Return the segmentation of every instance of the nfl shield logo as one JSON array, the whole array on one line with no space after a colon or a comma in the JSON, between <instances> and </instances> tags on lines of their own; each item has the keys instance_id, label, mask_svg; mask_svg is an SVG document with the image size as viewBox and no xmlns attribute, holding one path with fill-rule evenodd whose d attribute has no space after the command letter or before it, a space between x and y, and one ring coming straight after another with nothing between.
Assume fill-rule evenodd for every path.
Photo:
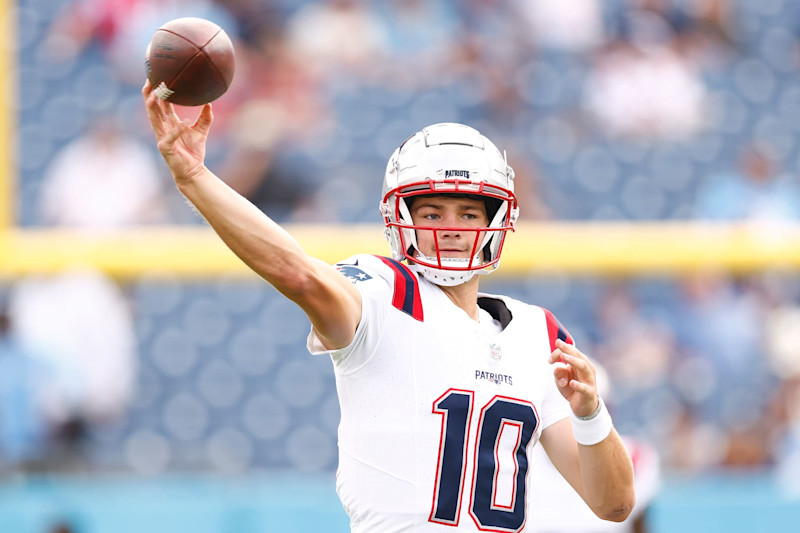
<instances>
[{"instance_id":1,"label":"nfl shield logo","mask_svg":"<svg viewBox=\"0 0 800 533\"><path fill-rule=\"evenodd\" d=\"M496 344L491 344L490 347L490 356L492 360L498 361L501 359L502 355L500 346Z\"/></svg>"}]
</instances>

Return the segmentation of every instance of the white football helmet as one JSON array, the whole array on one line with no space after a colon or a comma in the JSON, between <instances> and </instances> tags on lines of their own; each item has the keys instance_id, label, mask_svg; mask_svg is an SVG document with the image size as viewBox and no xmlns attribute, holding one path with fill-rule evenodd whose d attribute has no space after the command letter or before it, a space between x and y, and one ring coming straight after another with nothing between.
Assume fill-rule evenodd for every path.
<instances>
[{"instance_id":1,"label":"white football helmet","mask_svg":"<svg viewBox=\"0 0 800 533\"><path fill-rule=\"evenodd\" d=\"M393 258L398 261L405 259L428 280L439 285L452 286L466 282L476 273L490 273L499 266L500 255L507 230L513 230L519 211L513 189L514 171L508 164L506 158L490 140L471 127L455 123L441 123L428 126L405 141L390 158L385 174L380 209L385 225L384 233L390 244ZM486 201L489 226L482 228L435 228L428 226L414 226L407 198L425 195L444 195L448 194L476 196ZM417 248L417 230L443 231L449 229L476 232L470 258L453 258L441 257L436 236L436 257L426 257Z\"/></svg>"}]
</instances>

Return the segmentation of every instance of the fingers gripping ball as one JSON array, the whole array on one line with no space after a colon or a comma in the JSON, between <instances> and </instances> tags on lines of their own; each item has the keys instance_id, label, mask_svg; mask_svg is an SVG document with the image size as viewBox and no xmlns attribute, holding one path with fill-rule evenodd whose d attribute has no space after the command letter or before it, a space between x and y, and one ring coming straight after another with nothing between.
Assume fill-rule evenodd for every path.
<instances>
[{"instance_id":1,"label":"fingers gripping ball","mask_svg":"<svg viewBox=\"0 0 800 533\"><path fill-rule=\"evenodd\" d=\"M200 18L187 17L170 20L156 31L147 47L145 61L147 77L159 98L184 106L199 106L217 99L228 90L233 78L235 67L234 46L225 31L213 22Z\"/></svg>"}]
</instances>

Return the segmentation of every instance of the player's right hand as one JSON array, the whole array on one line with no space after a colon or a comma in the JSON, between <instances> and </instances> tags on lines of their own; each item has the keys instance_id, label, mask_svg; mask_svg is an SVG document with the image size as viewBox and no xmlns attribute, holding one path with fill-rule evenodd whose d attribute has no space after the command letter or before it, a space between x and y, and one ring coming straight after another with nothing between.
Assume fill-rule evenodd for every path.
<instances>
[{"instance_id":1,"label":"player's right hand","mask_svg":"<svg viewBox=\"0 0 800 533\"><path fill-rule=\"evenodd\" d=\"M156 137L159 151L169 167L177 184L186 182L205 170L204 162L206 150L206 142L213 119L211 104L205 104L193 125L187 120L181 120L175 111L173 104L157 97L148 79L141 90L144 99L149 120Z\"/></svg>"},{"instance_id":2,"label":"player's right hand","mask_svg":"<svg viewBox=\"0 0 800 533\"><path fill-rule=\"evenodd\" d=\"M572 411L578 416L586 416L593 412L598 406L599 398L597 392L596 369L587 356L574 346L560 339L556 339L556 348L549 357L549 362L554 365L554 377L559 391L570 404Z\"/></svg>"}]
</instances>

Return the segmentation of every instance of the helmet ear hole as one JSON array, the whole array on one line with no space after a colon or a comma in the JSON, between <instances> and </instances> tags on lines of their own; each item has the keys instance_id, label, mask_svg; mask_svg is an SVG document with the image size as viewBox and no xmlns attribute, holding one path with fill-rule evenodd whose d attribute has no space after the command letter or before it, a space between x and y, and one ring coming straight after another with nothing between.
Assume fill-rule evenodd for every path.
<instances>
[{"instance_id":1,"label":"helmet ear hole","mask_svg":"<svg viewBox=\"0 0 800 533\"><path fill-rule=\"evenodd\" d=\"M491 250L492 240L495 238L494 235L488 239L483 247L482 252L482 258L484 262L489 262L492 258Z\"/></svg>"}]
</instances>

